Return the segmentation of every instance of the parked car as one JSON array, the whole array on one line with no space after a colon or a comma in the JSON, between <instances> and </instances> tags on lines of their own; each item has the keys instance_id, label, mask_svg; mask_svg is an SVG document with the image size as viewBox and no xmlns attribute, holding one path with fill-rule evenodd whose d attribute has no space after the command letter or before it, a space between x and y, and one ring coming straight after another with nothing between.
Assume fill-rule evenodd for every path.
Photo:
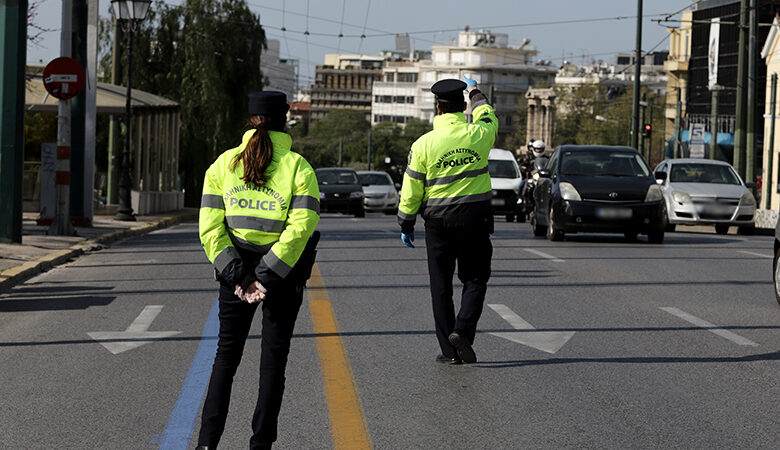
<instances>
[{"instance_id":1,"label":"parked car","mask_svg":"<svg viewBox=\"0 0 780 450\"><path fill-rule=\"evenodd\" d=\"M540 179L534 192L535 208L531 223L536 236L546 235L549 240L555 241L562 240L566 233L587 232L606 232L623 233L626 239L633 240L640 234L647 234L649 243L662 243L664 238L663 195L644 159L635 149L628 147L598 146L565 146L557 147L545 169L540 171Z\"/></svg>"},{"instance_id":2,"label":"parked car","mask_svg":"<svg viewBox=\"0 0 780 450\"><path fill-rule=\"evenodd\" d=\"M776 228L774 242L773 276L774 282L774 287L776 299L780 305L780 236L780 221L778 221Z\"/></svg>"},{"instance_id":3,"label":"parked car","mask_svg":"<svg viewBox=\"0 0 780 450\"><path fill-rule=\"evenodd\" d=\"M364 206L366 211L378 211L387 214L393 214L397 213L399 202L399 197L397 188L389 174L385 172L377 171L361 171L357 173L365 195Z\"/></svg>"},{"instance_id":4,"label":"parked car","mask_svg":"<svg viewBox=\"0 0 780 450\"><path fill-rule=\"evenodd\" d=\"M669 159L661 162L653 172L663 192L668 226L666 230L673 230L677 224L696 225L714 225L717 234L726 234L730 226L737 226L739 234L752 234L755 229L755 220L756 202L753 195L730 164L721 161L697 159Z\"/></svg>"},{"instance_id":5,"label":"parked car","mask_svg":"<svg viewBox=\"0 0 780 450\"><path fill-rule=\"evenodd\" d=\"M507 150L493 148L490 150L488 158L488 170L491 178L492 194L492 198L491 202L493 207L494 213L500 215L505 215L506 221L511 222L521 217L520 206L518 203L518 190L522 180L522 176L513 153Z\"/></svg>"},{"instance_id":6,"label":"parked car","mask_svg":"<svg viewBox=\"0 0 780 450\"><path fill-rule=\"evenodd\" d=\"M320 208L322 212L336 212L350 214L354 214L355 217L365 217L364 203L364 193L356 171L349 168L321 168L315 170L320 192Z\"/></svg>"}]
</instances>

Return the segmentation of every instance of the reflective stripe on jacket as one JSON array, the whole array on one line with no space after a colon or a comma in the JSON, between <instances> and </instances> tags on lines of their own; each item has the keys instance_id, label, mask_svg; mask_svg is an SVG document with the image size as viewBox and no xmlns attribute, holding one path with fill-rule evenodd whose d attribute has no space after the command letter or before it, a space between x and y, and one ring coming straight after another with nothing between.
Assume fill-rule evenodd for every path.
<instances>
[{"instance_id":1,"label":"reflective stripe on jacket","mask_svg":"<svg viewBox=\"0 0 780 450\"><path fill-rule=\"evenodd\" d=\"M241 257L235 246L263 255L260 265L282 278L286 277L299 258L319 219L319 190L314 170L304 158L290 150L292 139L287 133L269 131L274 150L272 161L265 172L267 182L263 185L245 184L243 180L243 165L241 161L231 171L232 162L244 150L255 130L244 133L241 145L225 152L208 168L205 177L199 219L199 233L201 242L208 258L220 273L232 262Z\"/></svg>"},{"instance_id":2,"label":"reflective stripe on jacket","mask_svg":"<svg viewBox=\"0 0 780 450\"><path fill-rule=\"evenodd\" d=\"M473 111L473 123L467 123L463 113L447 113L434 117L433 130L421 137L412 145L407 168L404 176L398 215L398 221L405 233L413 228L417 213L421 214L428 225L443 226L455 226L473 223L491 214L491 183L488 171L488 154L494 143L498 129L498 122L493 109L477 89L470 93Z\"/></svg>"}]
</instances>

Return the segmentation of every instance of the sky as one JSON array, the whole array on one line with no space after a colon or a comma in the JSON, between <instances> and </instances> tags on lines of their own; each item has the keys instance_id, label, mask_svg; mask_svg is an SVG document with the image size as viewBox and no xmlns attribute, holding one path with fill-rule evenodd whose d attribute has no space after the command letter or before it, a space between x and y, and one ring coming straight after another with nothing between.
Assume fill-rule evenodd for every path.
<instances>
[{"instance_id":1,"label":"sky","mask_svg":"<svg viewBox=\"0 0 780 450\"><path fill-rule=\"evenodd\" d=\"M373 54L395 47L395 34L409 33L415 49L429 49L433 43L449 43L466 25L472 30L484 29L508 34L510 44L519 44L527 37L539 52L538 58L552 61L556 67L566 60L578 64L599 59L612 64L614 54L633 51L635 44L637 0L486 0L480 1L442 0L247 0L250 10L259 15L268 39L278 39L281 43L281 57L300 60L300 85L312 84L315 66L323 64L325 53L356 53ZM678 27L679 14L672 17L672 21L660 24L655 22L694 3L688 0L644 0L642 50L668 50L668 27ZM59 56L59 45L61 21L61 0L39 0L40 4L35 22L38 26L52 31L44 33L39 43L28 45L27 61L45 63ZM109 17L109 0L100 0L100 17ZM164 0L169 4L181 4L182 0Z\"/></svg>"}]
</instances>

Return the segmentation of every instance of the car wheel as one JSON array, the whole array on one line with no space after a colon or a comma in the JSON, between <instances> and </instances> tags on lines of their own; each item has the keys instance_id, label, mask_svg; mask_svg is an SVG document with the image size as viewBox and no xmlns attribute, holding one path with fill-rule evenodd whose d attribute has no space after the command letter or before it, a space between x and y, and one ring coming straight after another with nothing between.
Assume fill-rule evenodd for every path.
<instances>
[{"instance_id":1,"label":"car wheel","mask_svg":"<svg viewBox=\"0 0 780 450\"><path fill-rule=\"evenodd\" d=\"M748 225L744 226L739 226L738 229L738 234L741 235L754 235L755 233L755 225Z\"/></svg>"},{"instance_id":2,"label":"car wheel","mask_svg":"<svg viewBox=\"0 0 780 450\"><path fill-rule=\"evenodd\" d=\"M361 218L365 217L365 210L361 208L362 209L357 210L354 212L354 216L357 218Z\"/></svg>"},{"instance_id":3,"label":"car wheel","mask_svg":"<svg viewBox=\"0 0 780 450\"><path fill-rule=\"evenodd\" d=\"M664 232L663 228L658 230L650 231L648 234L648 242L652 244L662 244L664 240Z\"/></svg>"},{"instance_id":4,"label":"car wheel","mask_svg":"<svg viewBox=\"0 0 780 450\"><path fill-rule=\"evenodd\" d=\"M507 214L505 217L507 222L513 222L515 218L515 216L511 214Z\"/></svg>"},{"instance_id":5,"label":"car wheel","mask_svg":"<svg viewBox=\"0 0 780 450\"><path fill-rule=\"evenodd\" d=\"M636 241L638 234L637 232L631 231L626 231L628 232L624 232L624 237L626 241L632 242Z\"/></svg>"},{"instance_id":6,"label":"car wheel","mask_svg":"<svg viewBox=\"0 0 780 450\"><path fill-rule=\"evenodd\" d=\"M669 222L667 208L665 202L664 203L662 209L662 222L664 225L665 231L670 232L674 232L676 228L676 225Z\"/></svg>"},{"instance_id":7,"label":"car wheel","mask_svg":"<svg viewBox=\"0 0 780 450\"><path fill-rule=\"evenodd\" d=\"M553 213L552 205L551 204L548 220L548 224L546 232L546 236L548 240L553 241L560 241L564 239L565 233L557 228L553 219L554 214Z\"/></svg>"},{"instance_id":8,"label":"car wheel","mask_svg":"<svg viewBox=\"0 0 780 450\"><path fill-rule=\"evenodd\" d=\"M776 299L780 305L780 264L778 264L780 261L780 249L775 253L773 268L774 266L774 284Z\"/></svg>"},{"instance_id":9,"label":"car wheel","mask_svg":"<svg viewBox=\"0 0 780 450\"><path fill-rule=\"evenodd\" d=\"M724 235L728 233L729 229L729 225L723 224L717 224L719 225L715 225L715 229L716 233L720 235Z\"/></svg>"},{"instance_id":10,"label":"car wheel","mask_svg":"<svg viewBox=\"0 0 780 450\"><path fill-rule=\"evenodd\" d=\"M531 214L530 223L532 227L533 233L533 235L537 237L541 237L546 235L546 227L538 224L536 217L535 212Z\"/></svg>"}]
</instances>

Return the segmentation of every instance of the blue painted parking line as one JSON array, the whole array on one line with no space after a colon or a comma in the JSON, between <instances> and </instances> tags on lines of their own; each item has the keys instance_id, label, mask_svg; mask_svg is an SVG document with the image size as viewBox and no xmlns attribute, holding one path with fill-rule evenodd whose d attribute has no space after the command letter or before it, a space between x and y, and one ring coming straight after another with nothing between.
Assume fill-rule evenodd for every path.
<instances>
[{"instance_id":1,"label":"blue painted parking line","mask_svg":"<svg viewBox=\"0 0 780 450\"><path fill-rule=\"evenodd\" d=\"M209 381L212 365L216 354L217 342L217 336L219 331L218 304L216 300L211 309L202 333L201 340L193 361L184 382L179 396L160 439L160 450L188 450L194 431L195 421L200 411L200 407Z\"/></svg>"}]
</instances>

